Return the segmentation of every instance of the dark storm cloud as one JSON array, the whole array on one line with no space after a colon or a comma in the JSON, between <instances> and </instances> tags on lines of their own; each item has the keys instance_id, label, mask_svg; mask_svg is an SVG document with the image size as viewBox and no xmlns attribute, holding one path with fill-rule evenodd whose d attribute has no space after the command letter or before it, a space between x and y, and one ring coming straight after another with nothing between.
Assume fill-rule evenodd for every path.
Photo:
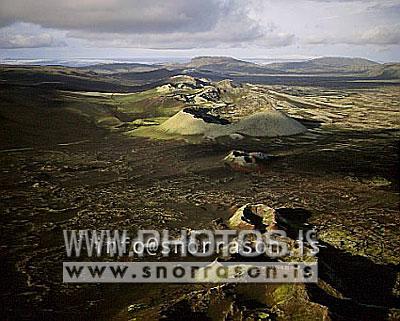
<instances>
[{"instance_id":1,"label":"dark storm cloud","mask_svg":"<svg viewBox=\"0 0 400 321\"><path fill-rule=\"evenodd\" d=\"M289 47L294 44L311 46L344 44L385 46L399 44L398 24L400 12L400 0L251 0L58 0L0 0L0 41L0 48L13 48L52 47L64 42L77 47L176 49L213 48L254 48L265 49ZM30 32L31 25L37 27L36 32Z\"/></svg>"},{"instance_id":2,"label":"dark storm cloud","mask_svg":"<svg viewBox=\"0 0 400 321\"><path fill-rule=\"evenodd\" d=\"M267 47L273 47L286 46L293 43L294 35L282 32L274 28L266 27L250 17L251 1L247 2L236 0L175 0L171 1L161 0L142 1L138 0L80 0L64 1L42 0L3 0L0 4L0 21L4 25L14 22L22 22L35 24L45 28L68 31L67 37L87 40L92 46L130 47L141 48L170 49L182 49L220 47L240 47L251 44L255 44Z\"/></svg>"},{"instance_id":3,"label":"dark storm cloud","mask_svg":"<svg viewBox=\"0 0 400 321\"><path fill-rule=\"evenodd\" d=\"M76 29L94 32L143 33L165 33L181 31L190 32L211 30L220 18L229 10L229 1L207 0L176 0L172 1L160 0L152 0L148 1L136 0L75 0L65 1L43 0L1 0L0 5L0 21L4 25L16 22L27 22L50 28L72 30Z\"/></svg>"}]
</instances>

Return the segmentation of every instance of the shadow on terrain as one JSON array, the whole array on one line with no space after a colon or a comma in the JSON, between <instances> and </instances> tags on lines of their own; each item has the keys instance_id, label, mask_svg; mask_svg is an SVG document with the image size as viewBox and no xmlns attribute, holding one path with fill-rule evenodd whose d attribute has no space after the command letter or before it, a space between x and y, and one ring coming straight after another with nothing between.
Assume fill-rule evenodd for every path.
<instances>
[{"instance_id":1,"label":"shadow on terrain","mask_svg":"<svg viewBox=\"0 0 400 321\"><path fill-rule=\"evenodd\" d=\"M396 282L397 273L400 271L399 267L391 264L385 265L376 264L367 258L362 256L352 254L336 248L325 242L319 241L320 249L318 256L318 270L319 278L329 284L341 293L344 298L343 299L332 296L315 284L306 284L311 296L311 300L328 307L335 319L342 320L384 320L387 316L390 308L398 308L400 305L400 300L392 294L392 290ZM307 221L311 213L307 210L300 208L292 209L288 208L277 209L278 214L291 220L285 225L288 236L293 237L297 234L297 231L291 227L296 226Z\"/></svg>"}]
</instances>

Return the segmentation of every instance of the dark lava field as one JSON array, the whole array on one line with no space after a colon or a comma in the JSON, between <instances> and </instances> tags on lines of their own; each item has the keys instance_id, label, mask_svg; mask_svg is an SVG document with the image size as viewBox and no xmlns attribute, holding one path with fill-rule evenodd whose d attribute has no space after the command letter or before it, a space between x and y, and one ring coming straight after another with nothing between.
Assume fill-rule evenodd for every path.
<instances>
[{"instance_id":1,"label":"dark lava field","mask_svg":"<svg viewBox=\"0 0 400 321\"><path fill-rule=\"evenodd\" d=\"M185 137L161 137L151 132L156 125L174 114L199 95L198 88L188 87L184 92L156 90L171 81L169 76L150 84L102 82L104 90L79 89L79 84L70 88L56 88L30 78L21 83L4 78L0 95L1 148L0 153L1 235L1 320L358 320L400 320L400 265L399 166L400 93L399 85L381 83L352 85L350 89L310 84L274 84L232 85L219 97L207 97L195 104L217 103L226 115L242 115L260 96L275 108L300 121L309 130L302 134L286 137L244 137L240 140L223 137L202 140ZM309 213L308 223L314 226L322 245L319 255L319 283L286 287L277 285L155 284L62 284L62 262L67 261L62 230L69 229L110 229L136 231L140 229L167 229L175 233L182 229L215 229L215 221L226 222L231 214L230 209L248 203L262 203L274 208L300 210ZM262 172L237 172L225 166L223 159L231 150L260 151L272 156ZM124 86L141 86L134 94L113 94ZM238 100L235 85L250 103Z\"/></svg>"}]
</instances>

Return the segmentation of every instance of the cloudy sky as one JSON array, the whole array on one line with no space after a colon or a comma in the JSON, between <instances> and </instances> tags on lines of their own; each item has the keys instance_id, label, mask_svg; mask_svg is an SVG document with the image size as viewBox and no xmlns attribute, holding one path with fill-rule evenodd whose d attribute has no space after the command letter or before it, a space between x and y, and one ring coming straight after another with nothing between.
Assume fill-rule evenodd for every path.
<instances>
[{"instance_id":1,"label":"cloudy sky","mask_svg":"<svg viewBox=\"0 0 400 321\"><path fill-rule=\"evenodd\" d=\"M198 55L226 55L238 57L279 58L295 59L322 56L359 56L382 61L400 61L400 0L209 0L31 0L0 0L0 58L122 58L152 56L188 57Z\"/></svg>"}]
</instances>

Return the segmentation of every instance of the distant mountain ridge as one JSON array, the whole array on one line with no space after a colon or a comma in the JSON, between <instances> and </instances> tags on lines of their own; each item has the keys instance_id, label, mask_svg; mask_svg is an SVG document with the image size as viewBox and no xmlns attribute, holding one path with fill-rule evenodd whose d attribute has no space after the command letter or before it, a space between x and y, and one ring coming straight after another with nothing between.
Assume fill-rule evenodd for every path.
<instances>
[{"instance_id":1,"label":"distant mountain ridge","mask_svg":"<svg viewBox=\"0 0 400 321\"><path fill-rule=\"evenodd\" d=\"M249 76L282 76L291 75L340 76L348 76L372 78L387 79L400 79L400 64L396 63L392 64L383 64L370 60L362 58L336 57L325 57L312 59L304 61L297 61L263 64L263 65L230 57L220 56L200 56L192 58L188 63L145 64L135 63L123 63L99 64L81 68L81 69L94 72L98 74L119 75L124 78L135 79L142 77L155 80L163 79L167 75L173 75L185 73L196 75L200 77L223 78Z\"/></svg>"},{"instance_id":2,"label":"distant mountain ridge","mask_svg":"<svg viewBox=\"0 0 400 321\"><path fill-rule=\"evenodd\" d=\"M294 73L356 73L367 72L371 67L380 65L379 63L374 61L362 58L333 57L322 57L299 62L293 62L277 63L266 65L270 68L287 72Z\"/></svg>"},{"instance_id":3,"label":"distant mountain ridge","mask_svg":"<svg viewBox=\"0 0 400 321\"><path fill-rule=\"evenodd\" d=\"M344 57L322 57L320 58L316 58L308 60L304 62L303 63L315 65L332 66L342 67L349 66L365 66L378 65L379 63L368 59L355 57L356 58Z\"/></svg>"},{"instance_id":4,"label":"distant mountain ridge","mask_svg":"<svg viewBox=\"0 0 400 321\"><path fill-rule=\"evenodd\" d=\"M196 68L205 66L209 65L226 64L233 64L252 65L256 65L254 63L238 59L232 57L224 56L198 56L191 59L191 61L185 66Z\"/></svg>"},{"instance_id":5,"label":"distant mountain ridge","mask_svg":"<svg viewBox=\"0 0 400 321\"><path fill-rule=\"evenodd\" d=\"M400 79L400 63L390 63L388 64L384 64L376 66L370 70L369 75L369 76L384 79Z\"/></svg>"},{"instance_id":6,"label":"distant mountain ridge","mask_svg":"<svg viewBox=\"0 0 400 321\"><path fill-rule=\"evenodd\" d=\"M267 74L271 75L278 74L322 74L351 75L349 74L359 75L363 74L366 76L377 73L376 68L383 65L377 62L363 58L333 57L325 57L312 59L304 61L295 61L289 62L273 63L262 65L230 57L218 56L201 56L192 58L189 63L181 65L187 68L202 71L233 74Z\"/></svg>"},{"instance_id":7,"label":"distant mountain ridge","mask_svg":"<svg viewBox=\"0 0 400 321\"><path fill-rule=\"evenodd\" d=\"M186 68L190 68L209 71L220 72L245 73L259 73L263 74L268 73L276 73L276 70L270 69L264 65L260 65L250 62L242 60L237 59L232 57L218 56L200 56L192 58L190 62L184 65Z\"/></svg>"}]
</instances>

